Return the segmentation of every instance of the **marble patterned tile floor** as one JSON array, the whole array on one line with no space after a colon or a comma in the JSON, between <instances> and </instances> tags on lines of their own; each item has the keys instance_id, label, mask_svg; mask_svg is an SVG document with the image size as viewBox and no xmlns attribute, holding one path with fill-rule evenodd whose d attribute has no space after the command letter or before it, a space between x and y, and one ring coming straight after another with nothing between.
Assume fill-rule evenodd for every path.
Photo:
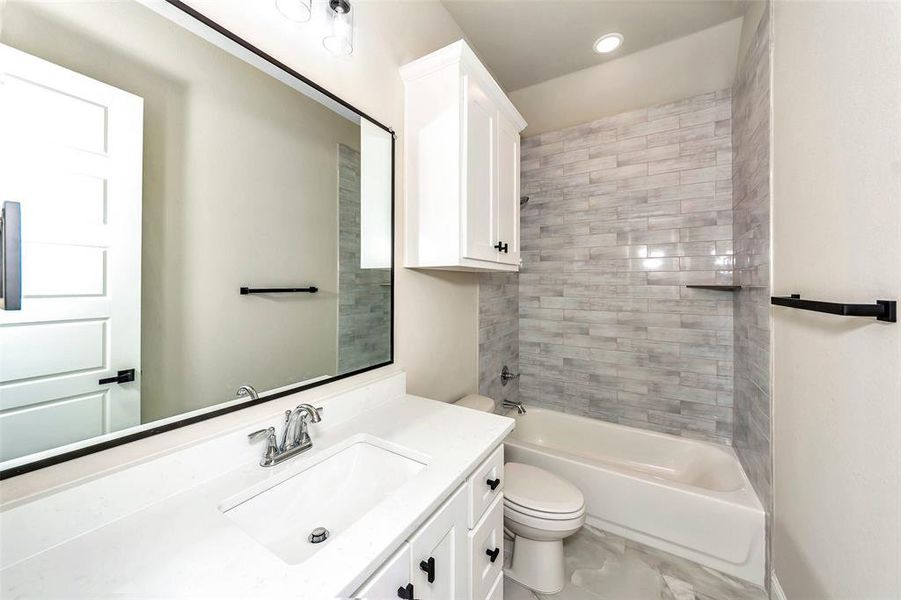
<instances>
[{"instance_id":1,"label":"marble patterned tile floor","mask_svg":"<svg viewBox=\"0 0 901 600\"><path fill-rule=\"evenodd\" d=\"M551 595L535 593L508 578L504 580L504 600L767 600L767 595L763 589L702 566L693 562L586 525L578 533L564 541L565 569L566 585L561 592Z\"/></svg>"}]
</instances>

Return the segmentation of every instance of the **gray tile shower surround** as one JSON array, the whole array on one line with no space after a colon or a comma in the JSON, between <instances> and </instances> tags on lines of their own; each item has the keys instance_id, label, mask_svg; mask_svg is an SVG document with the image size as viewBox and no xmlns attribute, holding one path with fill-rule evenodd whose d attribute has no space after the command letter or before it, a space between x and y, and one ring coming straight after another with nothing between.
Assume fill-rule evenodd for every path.
<instances>
[{"instance_id":1,"label":"gray tile shower surround","mask_svg":"<svg viewBox=\"0 0 901 600\"><path fill-rule=\"evenodd\" d=\"M344 373L387 361L390 356L389 340L391 322L390 315L390 271L386 269L363 269L360 265L361 243L360 152L339 143L338 148L339 203L338 372Z\"/></svg>"},{"instance_id":2,"label":"gray tile shower surround","mask_svg":"<svg viewBox=\"0 0 901 600\"><path fill-rule=\"evenodd\" d=\"M734 310L735 386L733 444L745 470L764 506L770 508L771 498L770 406L770 270L770 193L769 164L770 129L770 20L767 6L744 60L740 63L733 94L733 201L734 219L733 232L736 282L744 287L735 295Z\"/></svg>"},{"instance_id":3,"label":"gray tile shower surround","mask_svg":"<svg viewBox=\"0 0 901 600\"><path fill-rule=\"evenodd\" d=\"M502 400L519 400L519 380L514 380L503 386L499 376L504 365L508 366L514 373L519 373L519 324L518 273L487 273L480 276L479 285L479 393L495 400L499 406Z\"/></svg>"},{"instance_id":4,"label":"gray tile shower surround","mask_svg":"<svg viewBox=\"0 0 901 600\"><path fill-rule=\"evenodd\" d=\"M727 444L732 441L733 371L733 294L685 288L686 284L733 284L732 97L728 89L664 105L632 111L578 126L522 140L522 193L531 197L521 214L522 268L518 277L519 394L525 403L629 425ZM507 345L512 325L502 316L482 315L482 390L495 390L492 352L501 346L510 357L516 352ZM514 284L506 282L500 292L494 275L483 277L483 295L500 294L507 298Z\"/></svg>"}]
</instances>

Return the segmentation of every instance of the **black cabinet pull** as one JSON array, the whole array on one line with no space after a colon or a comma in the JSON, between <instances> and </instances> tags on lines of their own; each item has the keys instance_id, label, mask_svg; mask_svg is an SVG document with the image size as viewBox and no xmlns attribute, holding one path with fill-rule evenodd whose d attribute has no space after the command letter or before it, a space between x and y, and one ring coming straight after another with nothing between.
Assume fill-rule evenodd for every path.
<instances>
[{"instance_id":1,"label":"black cabinet pull","mask_svg":"<svg viewBox=\"0 0 901 600\"><path fill-rule=\"evenodd\" d=\"M420 569L427 574L427 580L429 584L434 583L435 579L435 561L434 557L430 557L427 561L421 561L419 565Z\"/></svg>"},{"instance_id":2,"label":"black cabinet pull","mask_svg":"<svg viewBox=\"0 0 901 600\"><path fill-rule=\"evenodd\" d=\"M505 243L499 242L494 246L493 247L499 251L506 253L504 254L508 253L508 243Z\"/></svg>"},{"instance_id":3,"label":"black cabinet pull","mask_svg":"<svg viewBox=\"0 0 901 600\"><path fill-rule=\"evenodd\" d=\"M495 550L486 550L486 554L489 556L491 564L495 562L499 555L500 549L498 548L493 549Z\"/></svg>"},{"instance_id":4,"label":"black cabinet pull","mask_svg":"<svg viewBox=\"0 0 901 600\"><path fill-rule=\"evenodd\" d=\"M117 376L101 379L97 382L102 385L115 383L119 384L131 382L135 381L135 369L119 370Z\"/></svg>"},{"instance_id":5,"label":"black cabinet pull","mask_svg":"<svg viewBox=\"0 0 901 600\"><path fill-rule=\"evenodd\" d=\"M499 485L501 481L498 477L494 479L488 479L486 482L492 491L496 489Z\"/></svg>"},{"instance_id":6,"label":"black cabinet pull","mask_svg":"<svg viewBox=\"0 0 901 600\"><path fill-rule=\"evenodd\" d=\"M414 600L414 587L412 583L408 583L406 586L398 588L397 596L403 600Z\"/></svg>"}]
</instances>

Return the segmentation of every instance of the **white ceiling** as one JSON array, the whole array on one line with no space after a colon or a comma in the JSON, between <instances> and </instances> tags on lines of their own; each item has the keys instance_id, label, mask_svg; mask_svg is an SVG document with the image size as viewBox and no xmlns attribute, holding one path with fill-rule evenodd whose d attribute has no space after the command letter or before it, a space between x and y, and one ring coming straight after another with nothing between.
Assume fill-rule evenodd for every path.
<instances>
[{"instance_id":1,"label":"white ceiling","mask_svg":"<svg viewBox=\"0 0 901 600\"><path fill-rule=\"evenodd\" d=\"M507 91L512 91L589 67L702 30L742 15L747 5L747 0L440 0L456 21L480 57ZM598 37L609 32L620 32L626 37L622 47L614 53L602 56L595 53L591 47Z\"/></svg>"}]
</instances>

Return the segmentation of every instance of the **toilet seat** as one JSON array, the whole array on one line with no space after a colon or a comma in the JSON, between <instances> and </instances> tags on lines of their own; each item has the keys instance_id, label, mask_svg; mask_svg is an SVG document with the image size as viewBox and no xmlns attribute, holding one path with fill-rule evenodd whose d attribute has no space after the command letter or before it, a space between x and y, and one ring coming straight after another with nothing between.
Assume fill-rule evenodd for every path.
<instances>
[{"instance_id":1,"label":"toilet seat","mask_svg":"<svg viewBox=\"0 0 901 600\"><path fill-rule=\"evenodd\" d=\"M570 518L584 512L584 497L579 489L567 481L543 469L522 463L508 462L504 470L506 479L504 492L505 502L511 504L516 511L540 518L555 519L563 519Z\"/></svg>"},{"instance_id":2,"label":"toilet seat","mask_svg":"<svg viewBox=\"0 0 901 600\"><path fill-rule=\"evenodd\" d=\"M553 513L540 510L521 505L505 497L504 502L505 509L509 510L516 513L539 519L550 520L569 520L579 518L585 514L585 508L584 504L575 511L564 513Z\"/></svg>"},{"instance_id":3,"label":"toilet seat","mask_svg":"<svg viewBox=\"0 0 901 600\"><path fill-rule=\"evenodd\" d=\"M585 517L584 510L578 513L570 515L535 515L519 511L505 503L504 512L504 518L510 521L549 533L560 531L568 531L574 529L578 529L584 521ZM556 518L547 518L551 516Z\"/></svg>"}]
</instances>

